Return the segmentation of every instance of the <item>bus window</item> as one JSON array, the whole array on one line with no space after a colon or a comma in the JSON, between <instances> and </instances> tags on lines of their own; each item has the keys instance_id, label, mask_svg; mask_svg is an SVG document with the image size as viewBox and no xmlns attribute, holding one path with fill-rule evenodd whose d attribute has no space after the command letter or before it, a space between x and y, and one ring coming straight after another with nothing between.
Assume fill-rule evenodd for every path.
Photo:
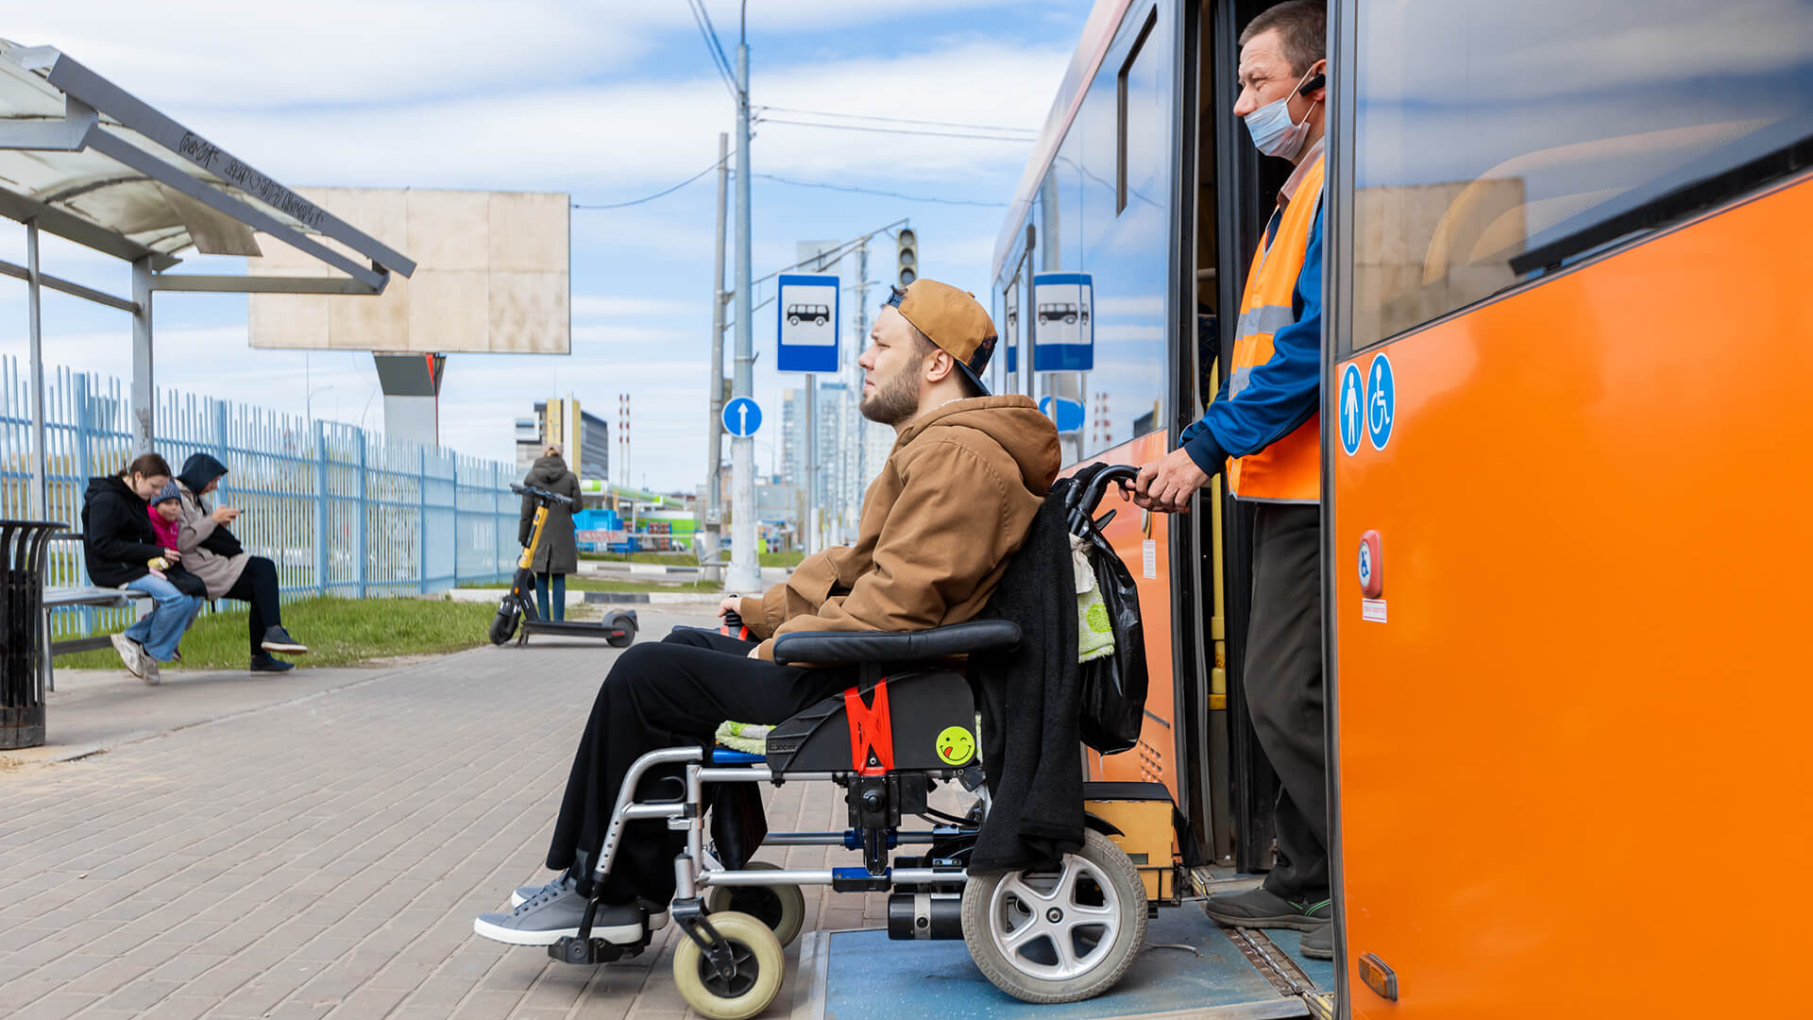
<instances>
[{"instance_id":1,"label":"bus window","mask_svg":"<svg viewBox=\"0 0 1813 1020\"><path fill-rule=\"evenodd\" d=\"M1813 6L1806 0L1607 0L1584 6L1572 0L1528 0L1515 4L1469 0L1403 0L1366 6L1357 26L1353 344L1364 347L1473 303L1644 230L1728 199L1793 168L1781 155L1813 133Z\"/></svg>"}]
</instances>

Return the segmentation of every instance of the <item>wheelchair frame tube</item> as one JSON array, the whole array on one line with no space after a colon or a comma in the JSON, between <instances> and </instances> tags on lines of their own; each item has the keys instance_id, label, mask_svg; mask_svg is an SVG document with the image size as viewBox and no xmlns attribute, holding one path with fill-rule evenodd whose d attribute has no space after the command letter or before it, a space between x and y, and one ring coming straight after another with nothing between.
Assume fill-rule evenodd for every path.
<instances>
[{"instance_id":1,"label":"wheelchair frame tube","mask_svg":"<svg viewBox=\"0 0 1813 1020\"><path fill-rule=\"evenodd\" d=\"M702 759L703 751L697 747L680 747L655 750L640 756L631 766L624 778L593 874L594 881L602 881L608 874L620 841L623 826L629 820L639 818L667 818L682 817L687 806L699 804L693 777L697 764L690 765L688 771L689 781L684 803L656 804L634 804L634 792L642 777L653 766L670 763L695 763ZM698 830L696 817L692 829Z\"/></svg>"}]
</instances>

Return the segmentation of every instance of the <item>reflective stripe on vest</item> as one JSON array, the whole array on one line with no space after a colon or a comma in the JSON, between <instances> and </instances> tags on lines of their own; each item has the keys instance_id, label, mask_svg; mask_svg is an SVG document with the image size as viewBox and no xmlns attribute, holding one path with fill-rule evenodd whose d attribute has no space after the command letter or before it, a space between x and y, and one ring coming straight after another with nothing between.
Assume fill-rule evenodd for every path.
<instances>
[{"instance_id":1,"label":"reflective stripe on vest","mask_svg":"<svg viewBox=\"0 0 1813 1020\"><path fill-rule=\"evenodd\" d=\"M1235 400L1248 388L1253 370L1269 362L1274 355L1273 335L1296 320L1292 297L1303 267L1309 236L1320 206L1324 174L1323 158L1319 155L1303 176L1295 193L1300 197L1286 206L1268 249L1262 239L1246 283L1238 321L1227 400ZM1320 499L1320 422L1319 411L1296 429L1253 454L1228 460L1227 477L1230 491L1236 498L1265 502L1314 503Z\"/></svg>"}]
</instances>

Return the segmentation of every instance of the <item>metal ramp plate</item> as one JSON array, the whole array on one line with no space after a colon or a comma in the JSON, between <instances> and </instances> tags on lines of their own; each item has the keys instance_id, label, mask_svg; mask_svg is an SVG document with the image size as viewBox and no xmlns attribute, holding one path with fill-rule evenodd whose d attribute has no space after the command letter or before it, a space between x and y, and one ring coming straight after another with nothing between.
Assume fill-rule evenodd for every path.
<instances>
[{"instance_id":1,"label":"metal ramp plate","mask_svg":"<svg viewBox=\"0 0 1813 1020\"><path fill-rule=\"evenodd\" d=\"M1107 1020L1111 1018L1183 1016L1228 1020L1261 1020L1312 1015L1303 998L1279 990L1219 928L1192 906L1163 909L1147 928L1147 946L1119 984L1104 996L1081 1002L1040 1006L1022 1002L993 987L974 965L963 941L893 941L880 929L812 933L802 941L794 1020L894 1020L901 1017L961 1017L965 1020L1032 1018L1039 1020ZM1333 982L1333 964L1320 964L1321 971L1310 970L1295 949L1295 933L1276 932L1280 951L1286 941L1297 965L1318 982Z\"/></svg>"}]
</instances>

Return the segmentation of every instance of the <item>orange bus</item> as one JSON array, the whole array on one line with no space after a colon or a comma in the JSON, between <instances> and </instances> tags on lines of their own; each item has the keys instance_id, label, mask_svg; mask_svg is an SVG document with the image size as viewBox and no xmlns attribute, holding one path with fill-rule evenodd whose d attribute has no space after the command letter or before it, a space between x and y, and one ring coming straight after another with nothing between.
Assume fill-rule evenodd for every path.
<instances>
[{"instance_id":1,"label":"orange bus","mask_svg":"<svg viewBox=\"0 0 1813 1020\"><path fill-rule=\"evenodd\" d=\"M1306 990L1304 1010L1367 1018L1807 1015L1793 989L1813 868L1813 815L1798 806L1813 782L1804 732L1813 703L1800 637L1812 604L1813 533L1802 517L1813 491L1813 296L1813 4L1807 0L1334 0L1330 5L1324 336L1324 617L1337 913L1334 977ZM1267 0L1098 0L997 241L992 299L1008 354L994 368L996 390L1082 402L1085 427L1064 437L1067 463L1146 462L1162 456L1215 392L1248 261L1289 165L1258 157L1232 113L1238 33ZM1241 699L1251 514L1214 485L1187 516L1120 511L1108 533L1140 584L1153 683L1139 748L1089 763L1097 777L1166 783L1213 864L1207 882L1266 870L1274 780L1255 746ZM1089 371L1037 371L1037 275L1089 273L1095 321ZM1735 876L1707 882L1717 860L1734 842L1749 854Z\"/></svg>"}]
</instances>

